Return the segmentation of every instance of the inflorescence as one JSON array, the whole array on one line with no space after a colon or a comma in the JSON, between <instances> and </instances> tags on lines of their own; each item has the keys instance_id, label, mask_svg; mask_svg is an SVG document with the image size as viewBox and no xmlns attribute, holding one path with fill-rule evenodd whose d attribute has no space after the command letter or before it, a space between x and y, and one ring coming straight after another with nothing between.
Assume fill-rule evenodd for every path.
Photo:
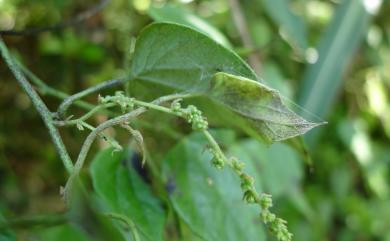
<instances>
[{"instance_id":1,"label":"inflorescence","mask_svg":"<svg viewBox=\"0 0 390 241\"><path fill-rule=\"evenodd\" d=\"M240 179L241 185L241 189L243 193L243 200L249 204L257 204L261 207L261 212L260 216L264 224L266 224L271 233L280 241L292 241L292 235L288 230L286 221L278 217L269 210L273 205L272 200L272 196L264 193L258 194L254 185L255 182L253 177L243 171L245 164L241 161L234 157L228 159L224 154L214 139L207 130L208 128L208 123L205 117L203 117L202 112L193 105L189 105L185 108L181 107L180 99L173 101L169 109L168 108L136 100L133 98L125 96L123 92L117 92L114 96L99 97L100 104L114 103L119 106L123 112L132 111L136 105L142 106L153 109L153 108L184 118L188 123L192 125L192 129L198 131L203 131L208 139L211 143L211 147L209 149L212 155L211 164L218 169L222 169L226 166L229 166L237 175Z\"/></svg>"}]
</instances>

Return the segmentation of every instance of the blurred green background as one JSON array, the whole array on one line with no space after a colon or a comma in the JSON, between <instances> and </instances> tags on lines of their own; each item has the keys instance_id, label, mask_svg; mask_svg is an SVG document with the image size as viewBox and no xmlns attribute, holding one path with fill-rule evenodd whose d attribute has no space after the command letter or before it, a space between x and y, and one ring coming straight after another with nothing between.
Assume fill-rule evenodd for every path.
<instances>
[{"instance_id":1,"label":"blurred green background","mask_svg":"<svg viewBox=\"0 0 390 241\"><path fill-rule=\"evenodd\" d=\"M390 6L388 0L229 0L184 0L180 1L126 0L111 0L102 11L72 28L24 36L3 36L5 41L15 55L34 73L52 87L68 93L74 93L105 80L125 76L134 39L142 28L153 21L170 21L189 25L203 32L247 59L265 83L279 90L286 98L286 103L293 101L300 105L291 105L295 110L312 120L326 120L328 124L308 133L304 138L312 160L308 165L299 153L283 143L270 146L259 144L244 136L239 136L240 148L232 148L232 152L239 156L245 150L262 165L261 180L263 189L275 196L275 212L287 220L296 240L338 240L343 241L390 240ZM45 213L61 212L65 208L59 194L59 186L65 184L66 174L40 118L1 59L0 71L0 217L17 217ZM18 30L50 25L65 21L94 5L97 1L27 0L0 0L0 30ZM62 134L72 156L76 155L85 135L73 129L66 129ZM49 234L44 230L17 229L18 240L39 240L34 233L45 233L46 240L58 240L54 230ZM45 94L44 99L52 111L61 101ZM86 100L96 103L96 95ZM236 22L239 17L245 18L243 23ZM170 132L177 127L170 125ZM167 231L167 240L171 240Z\"/></svg>"}]
</instances>

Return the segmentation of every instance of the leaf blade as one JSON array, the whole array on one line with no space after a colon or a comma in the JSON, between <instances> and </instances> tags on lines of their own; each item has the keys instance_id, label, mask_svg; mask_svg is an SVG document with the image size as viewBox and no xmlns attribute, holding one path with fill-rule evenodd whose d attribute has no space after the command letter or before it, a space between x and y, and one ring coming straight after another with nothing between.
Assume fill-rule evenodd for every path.
<instances>
[{"instance_id":1,"label":"leaf blade","mask_svg":"<svg viewBox=\"0 0 390 241\"><path fill-rule=\"evenodd\" d=\"M121 161L128 156L128 152L112 153L111 148L100 152L94 159L91 165L91 174L94 188L97 193L109 207L112 212L116 212L134 221L137 227L147 240L163 240L163 233L165 218L164 212L161 208L158 200L152 194L149 186L144 183L132 167L127 168L121 165Z\"/></svg>"},{"instance_id":2,"label":"leaf blade","mask_svg":"<svg viewBox=\"0 0 390 241\"><path fill-rule=\"evenodd\" d=\"M145 28L141 33L136 44L131 70L131 82L145 82L167 87L174 91L178 91L200 94L210 99L210 90L216 89L213 83L216 77L223 77L238 86L241 81L244 87L252 87L256 91L269 92L267 98L271 96L274 103L281 102L279 94L274 90L260 84L256 84L257 77L253 70L236 54L220 45L205 35L190 28L181 25L169 23L154 23ZM229 108L233 112L228 114L245 125L239 127L247 133L256 136L260 136L267 142L277 141L300 135L318 125L304 120L283 105L283 109L279 108L282 104L272 104L258 98L248 101L240 101L237 107L227 98L216 97L211 95L211 99L218 100L222 108ZM275 107L280 109L280 117L268 119L259 115L264 115L264 109L270 110ZM224 115L220 115L220 122L226 122L231 121ZM262 103L269 104L268 108L263 108L261 112L255 113L260 110ZM241 104L245 104L247 108L243 113ZM284 117L287 123L282 123ZM237 94L235 97L244 97Z\"/></svg>"},{"instance_id":3,"label":"leaf blade","mask_svg":"<svg viewBox=\"0 0 390 241\"><path fill-rule=\"evenodd\" d=\"M195 133L179 142L166 156L163 163L163 173L174 188L169 195L174 208L179 215L189 226L194 232L206 240L210 241L215 240L225 240L229 241L244 240L263 241L265 237L258 214L259 210L254 206L249 206L242 201L242 195L238 177L228 169L218 170L212 167L210 163L211 155L202 151L207 143L207 140L199 133ZM248 169L254 170L252 163L247 163ZM255 185L260 189L260 181Z\"/></svg>"}]
</instances>

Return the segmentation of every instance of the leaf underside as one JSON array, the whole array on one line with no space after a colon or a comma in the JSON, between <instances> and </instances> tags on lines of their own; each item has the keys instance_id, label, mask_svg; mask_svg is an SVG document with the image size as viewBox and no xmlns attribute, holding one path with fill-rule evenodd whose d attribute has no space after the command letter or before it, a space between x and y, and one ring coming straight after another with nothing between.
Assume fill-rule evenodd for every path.
<instances>
[{"instance_id":1,"label":"leaf underside","mask_svg":"<svg viewBox=\"0 0 390 241\"><path fill-rule=\"evenodd\" d=\"M144 82L165 86L176 92L184 92L200 94L220 104L220 108L225 108L231 111L232 115L222 115L217 117L221 122L229 121L233 118L240 128L249 134L260 136L267 142L279 141L303 134L319 124L307 121L290 110L283 104L279 92L259 83L254 71L235 53L219 44L205 35L191 28L171 23L154 23L145 28L138 37L131 67L131 81Z\"/></svg>"}]
</instances>

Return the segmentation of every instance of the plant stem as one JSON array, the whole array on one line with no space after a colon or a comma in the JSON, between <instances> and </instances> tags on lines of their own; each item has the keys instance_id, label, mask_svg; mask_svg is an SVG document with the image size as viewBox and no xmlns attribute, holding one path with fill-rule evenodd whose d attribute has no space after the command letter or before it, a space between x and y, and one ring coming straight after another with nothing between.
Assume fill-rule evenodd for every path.
<instances>
[{"instance_id":1,"label":"plant stem","mask_svg":"<svg viewBox=\"0 0 390 241\"><path fill-rule=\"evenodd\" d=\"M135 224L131 219L126 217L126 216L120 214L109 212L111 213L106 213L105 215L110 218L115 219L116 219L123 222L128 227L129 227L132 234L133 240L136 241L141 241L140 237Z\"/></svg>"},{"instance_id":2,"label":"plant stem","mask_svg":"<svg viewBox=\"0 0 390 241\"><path fill-rule=\"evenodd\" d=\"M25 66L19 61L13 57L13 61L18 65L20 69L32 82L34 84L38 87L38 91L43 95L49 95L55 97L59 99L65 99L69 97L70 96L66 93L56 89L49 86L43 81L39 78L33 73ZM84 101L78 101L74 103L80 107L84 109L89 110L95 107L95 106Z\"/></svg>"},{"instance_id":3,"label":"plant stem","mask_svg":"<svg viewBox=\"0 0 390 241\"><path fill-rule=\"evenodd\" d=\"M57 126L69 126L78 124L79 122L83 122L92 116L97 112L98 112L103 109L115 106L116 105L112 103L108 103L110 104L98 105L94 107L88 112L82 116L76 119L70 120L58 121L54 121L54 124Z\"/></svg>"},{"instance_id":4,"label":"plant stem","mask_svg":"<svg viewBox=\"0 0 390 241\"><path fill-rule=\"evenodd\" d=\"M88 153L94 141L99 134L106 129L118 125L123 124L145 112L148 110L146 107L140 107L130 112L114 118L107 121L103 123L98 126L88 135L83 144L80 151L76 162L74 166L74 170L67 183L65 187L64 197L67 201L67 192L72 184L74 178L76 178L80 172L83 166ZM156 99L150 103L139 101L138 104L144 104L149 108L156 108L162 111L176 115L176 113L172 112L169 108L157 106L164 102L177 99L193 97L193 94L171 94L173 95L164 96Z\"/></svg>"},{"instance_id":5,"label":"plant stem","mask_svg":"<svg viewBox=\"0 0 390 241\"><path fill-rule=\"evenodd\" d=\"M119 80L113 79L115 80L108 80L101 83L97 85L93 86L75 94L68 97L61 103L57 111L57 114L59 118L63 119L65 118L67 109L71 106L71 104L77 100L82 98L88 95L104 89L120 85L124 83L124 79L117 79Z\"/></svg>"},{"instance_id":6,"label":"plant stem","mask_svg":"<svg viewBox=\"0 0 390 241\"><path fill-rule=\"evenodd\" d=\"M31 99L34 106L39 113L45 124L48 129L54 144L55 144L58 154L59 154L68 173L73 173L73 164L60 135L56 127L54 126L52 118L52 114L39 96L28 81L15 63L13 62L8 50L1 37L0 38L0 48L3 58L8 66L11 70L20 85Z\"/></svg>"},{"instance_id":7,"label":"plant stem","mask_svg":"<svg viewBox=\"0 0 390 241\"><path fill-rule=\"evenodd\" d=\"M71 175L77 175L80 171L83 165L86 158L88 152L93 142L100 132L106 129L116 125L123 124L148 110L144 107L140 107L130 112L114 118L107 121L103 123L98 126L89 134L84 143L80 151L79 155L75 164L74 173ZM190 95L174 94L173 95L165 96L159 98L151 102L149 107L151 108L164 102L180 98L190 97Z\"/></svg>"}]
</instances>

